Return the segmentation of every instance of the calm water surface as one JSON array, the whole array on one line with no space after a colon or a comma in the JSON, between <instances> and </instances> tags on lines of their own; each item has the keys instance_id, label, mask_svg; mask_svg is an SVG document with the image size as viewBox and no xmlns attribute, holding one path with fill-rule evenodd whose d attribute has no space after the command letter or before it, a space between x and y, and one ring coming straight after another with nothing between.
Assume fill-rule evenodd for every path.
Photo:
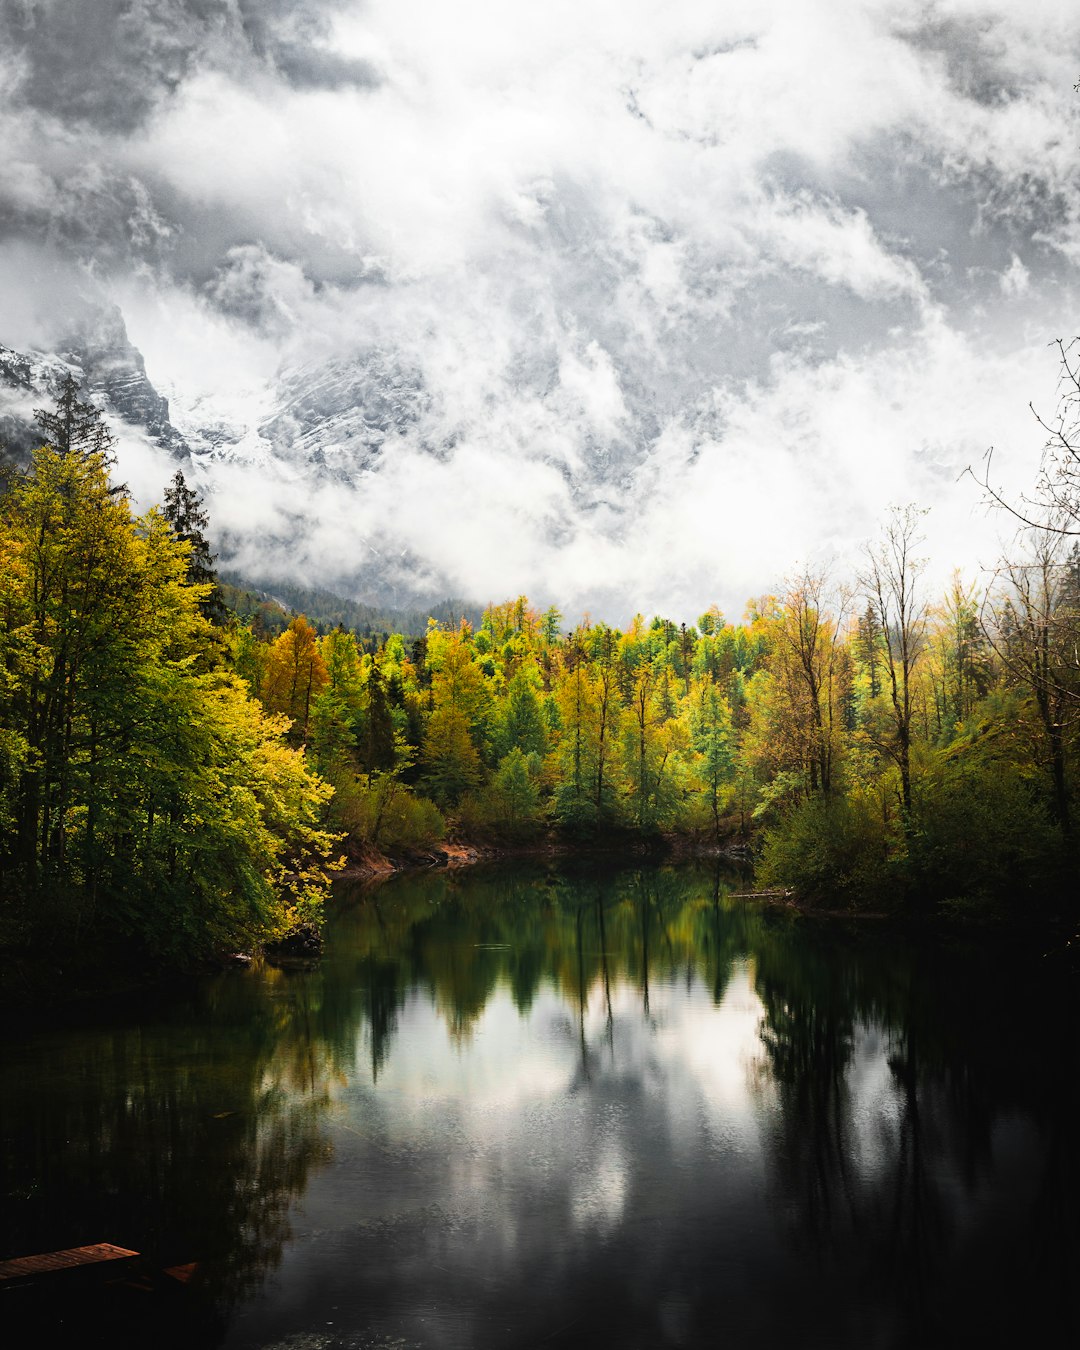
<instances>
[{"instance_id":1,"label":"calm water surface","mask_svg":"<svg viewBox=\"0 0 1080 1350\"><path fill-rule=\"evenodd\" d=\"M299 1350L601 1346L1074 1344L1078 1245L1076 981L1053 957L801 925L730 899L726 878L698 866L601 874L490 868L397 879L370 893L344 894L320 969L307 973L265 969L210 978L179 1003L5 1042L0 1057L4 1183L0 1258L105 1240L142 1251L156 1267L199 1261L197 1282L179 1295L148 1294L142 1315L156 1342ZM62 1313L72 1344L83 1344L106 1312L89 1296ZM0 1296L0 1316L9 1326L42 1310L8 1293Z\"/></svg>"}]
</instances>

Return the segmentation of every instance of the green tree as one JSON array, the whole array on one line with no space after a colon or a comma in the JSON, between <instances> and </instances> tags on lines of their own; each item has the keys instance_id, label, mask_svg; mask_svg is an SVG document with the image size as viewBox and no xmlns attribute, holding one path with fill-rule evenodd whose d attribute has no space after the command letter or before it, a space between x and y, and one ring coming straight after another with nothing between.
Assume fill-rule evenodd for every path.
<instances>
[{"instance_id":1,"label":"green tree","mask_svg":"<svg viewBox=\"0 0 1080 1350\"><path fill-rule=\"evenodd\" d=\"M427 785L439 806L455 806L465 791L477 785L482 779L482 763L477 743L483 736L490 704L490 695L483 673L476 664L464 628L448 632L432 627L427 638L428 667L431 673L432 708L424 734L422 754Z\"/></svg>"},{"instance_id":2,"label":"green tree","mask_svg":"<svg viewBox=\"0 0 1080 1350\"><path fill-rule=\"evenodd\" d=\"M199 496L189 488L181 470L177 469L165 493L162 513L178 538L188 545L187 584L207 587L201 606L204 617L217 626L222 626L227 622L228 614L214 566L215 556L211 553L205 532L210 520Z\"/></svg>"},{"instance_id":3,"label":"green tree","mask_svg":"<svg viewBox=\"0 0 1080 1350\"><path fill-rule=\"evenodd\" d=\"M496 749L501 759L513 748L518 748L525 754L545 755L547 748L547 730L542 707L533 681L523 668L513 676L499 712L495 738Z\"/></svg>"},{"instance_id":4,"label":"green tree","mask_svg":"<svg viewBox=\"0 0 1080 1350\"><path fill-rule=\"evenodd\" d=\"M320 912L334 841L319 826L330 790L308 771L302 756L280 744L283 723L264 714L237 677L214 671L202 660L212 633L199 608L206 589L187 583L188 550L159 513L133 519L126 495L109 486L104 452L63 453L47 446L35 454L29 473L4 497L0 552L7 564L0 575L0 752L13 775L0 794L0 857L6 918L17 915L36 932L48 925L53 941L75 943L90 934L122 934L170 960L192 959L216 947L259 941Z\"/></svg>"},{"instance_id":5,"label":"green tree","mask_svg":"<svg viewBox=\"0 0 1080 1350\"><path fill-rule=\"evenodd\" d=\"M704 680L695 687L692 696L691 727L694 749L700 757L698 773L716 841L721 837L721 814L730 795L735 763L734 737L729 706L722 692L711 680Z\"/></svg>"},{"instance_id":6,"label":"green tree","mask_svg":"<svg viewBox=\"0 0 1080 1350\"><path fill-rule=\"evenodd\" d=\"M80 400L80 384L69 372L62 379L55 409L33 411L34 419L42 434L42 442L52 448L62 458L73 456L85 459L94 459L107 469L114 462L113 439L104 423L99 409L92 402Z\"/></svg>"},{"instance_id":7,"label":"green tree","mask_svg":"<svg viewBox=\"0 0 1080 1350\"><path fill-rule=\"evenodd\" d=\"M11 486L0 503L0 737L0 863L4 916L63 943L119 933L172 960L189 959L217 946L259 941L320 912L334 842L320 826L330 789L310 773L301 755L281 745L282 722L266 717L238 677L224 674L209 659L213 631L200 610L210 587L189 582L190 546L157 511L135 519L126 492L109 484L110 443L97 415L67 384L56 412L38 419L59 443L36 451L28 472Z\"/></svg>"},{"instance_id":8,"label":"green tree","mask_svg":"<svg viewBox=\"0 0 1080 1350\"><path fill-rule=\"evenodd\" d=\"M400 756L395 735L395 723L386 680L377 657L372 657L368 662L363 691L363 711L361 728L358 740L359 761L362 768L369 776L375 772L392 770Z\"/></svg>"}]
</instances>

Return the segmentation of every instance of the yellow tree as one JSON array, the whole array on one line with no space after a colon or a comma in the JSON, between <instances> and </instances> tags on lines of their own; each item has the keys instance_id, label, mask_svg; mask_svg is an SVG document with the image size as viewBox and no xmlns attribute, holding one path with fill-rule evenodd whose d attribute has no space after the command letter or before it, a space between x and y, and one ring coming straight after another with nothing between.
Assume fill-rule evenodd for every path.
<instances>
[{"instance_id":1,"label":"yellow tree","mask_svg":"<svg viewBox=\"0 0 1080 1350\"><path fill-rule=\"evenodd\" d=\"M552 756L556 781L555 800L556 813L564 824L579 827L595 820L594 778L593 774L599 737L599 693L596 679L581 645L580 632L563 649L554 692L559 721L558 741Z\"/></svg>"},{"instance_id":2,"label":"yellow tree","mask_svg":"<svg viewBox=\"0 0 1080 1350\"><path fill-rule=\"evenodd\" d=\"M465 791L478 783L483 775L478 743L482 737L491 700L484 674L475 663L467 627L455 630L447 631L432 627L428 632L427 657L431 678L431 710L424 733L422 759L429 788L436 801L443 805L455 805Z\"/></svg>"},{"instance_id":3,"label":"yellow tree","mask_svg":"<svg viewBox=\"0 0 1080 1350\"><path fill-rule=\"evenodd\" d=\"M187 584L188 549L157 512L133 519L126 495L109 487L105 455L91 446L84 454L44 448L2 504L0 591L0 753L15 776L0 801L0 898L5 906L19 900L30 924L49 925L51 941L79 942L96 923L112 939L124 933L152 952L188 961L215 947L260 941L301 916L315 917L324 892L331 842L318 825L329 790L307 771L301 755L280 745L284 723L265 714L238 677L217 672L205 658L213 637L199 609L207 588Z\"/></svg>"},{"instance_id":4,"label":"yellow tree","mask_svg":"<svg viewBox=\"0 0 1080 1350\"><path fill-rule=\"evenodd\" d=\"M309 738L313 702L330 681L325 662L319 650L316 631L303 615L298 615L271 646L267 656L261 698L268 710L288 716L292 723L290 738L296 744L306 744Z\"/></svg>"},{"instance_id":5,"label":"yellow tree","mask_svg":"<svg viewBox=\"0 0 1080 1350\"><path fill-rule=\"evenodd\" d=\"M632 673L626 707L622 715L623 722L622 735L623 768L627 786L630 817L640 830L657 824L659 819L660 789L671 751L663 732L665 721L658 693L657 666L652 660L643 660Z\"/></svg>"},{"instance_id":6,"label":"yellow tree","mask_svg":"<svg viewBox=\"0 0 1080 1350\"><path fill-rule=\"evenodd\" d=\"M846 594L840 591L838 612L832 615L826 607L826 577L807 571L789 583L774 628L770 665L783 688L789 710L788 725L795 753L802 762L810 792L828 794L832 790L835 767L840 750L842 723L839 705L842 673L847 669L840 638Z\"/></svg>"}]
</instances>

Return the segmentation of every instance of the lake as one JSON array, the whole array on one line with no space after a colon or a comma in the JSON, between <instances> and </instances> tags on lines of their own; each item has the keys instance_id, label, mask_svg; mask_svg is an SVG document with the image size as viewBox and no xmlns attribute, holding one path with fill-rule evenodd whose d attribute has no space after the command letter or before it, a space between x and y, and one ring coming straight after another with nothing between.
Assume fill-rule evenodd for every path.
<instances>
[{"instance_id":1,"label":"lake","mask_svg":"<svg viewBox=\"0 0 1080 1350\"><path fill-rule=\"evenodd\" d=\"M293 1350L534 1347L861 1346L1075 1343L1078 1241L1077 982L1070 964L1033 944L908 937L892 927L803 921L731 896L740 879L702 864L617 871L529 864L405 875L373 889L343 886L318 969L231 971L67 1027L7 1035L0 1056L4 1184L0 1259L102 1241L139 1250L153 1269L199 1263L188 1288L120 1298L92 1287L55 1298L12 1289L0 1294L0 1320L39 1328L50 1319L71 1344L116 1343L110 1318L135 1316L154 1343Z\"/></svg>"}]
</instances>

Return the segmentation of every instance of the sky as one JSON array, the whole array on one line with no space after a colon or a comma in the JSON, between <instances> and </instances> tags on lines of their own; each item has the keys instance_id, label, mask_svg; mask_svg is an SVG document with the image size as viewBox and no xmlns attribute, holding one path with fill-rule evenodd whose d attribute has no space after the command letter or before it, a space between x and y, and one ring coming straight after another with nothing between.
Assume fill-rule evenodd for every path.
<instances>
[{"instance_id":1,"label":"sky","mask_svg":"<svg viewBox=\"0 0 1080 1350\"><path fill-rule=\"evenodd\" d=\"M1028 404L1051 416L1059 398L1053 340L1075 334L1080 227L1080 31L1073 6L1058 0L548 0L543 6L479 0L0 0L0 341L22 350L60 342L81 304L115 304L181 431L217 430L224 452L202 458L193 471L227 551L249 573L368 590L386 584L495 602L517 594L622 621L638 610L691 619L715 601L730 615L807 566L850 577L891 506L922 505L931 578L994 564L1008 530L963 471L994 446L994 479L1013 494L1033 484L1044 439ZM171 471L152 448L124 433L120 468L146 503Z\"/></svg>"}]
</instances>

